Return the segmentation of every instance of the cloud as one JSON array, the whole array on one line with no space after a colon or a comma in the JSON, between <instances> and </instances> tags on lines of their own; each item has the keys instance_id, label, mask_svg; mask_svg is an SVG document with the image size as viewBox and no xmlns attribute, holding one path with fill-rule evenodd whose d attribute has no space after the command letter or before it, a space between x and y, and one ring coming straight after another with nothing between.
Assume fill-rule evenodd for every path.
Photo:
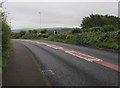
<instances>
[{"instance_id":1,"label":"cloud","mask_svg":"<svg viewBox=\"0 0 120 88\"><path fill-rule=\"evenodd\" d=\"M40 25L40 16L39 12L41 12L41 21L42 27L47 27L64 26L71 27L78 26L80 25L83 18L87 16L88 16L93 13L94 14L101 14L105 15L105 14L117 16L118 12L118 3L116 2L7 2L4 6L9 14L10 13L11 13L8 17L11 21L13 29L22 28L38 28Z\"/></svg>"}]
</instances>

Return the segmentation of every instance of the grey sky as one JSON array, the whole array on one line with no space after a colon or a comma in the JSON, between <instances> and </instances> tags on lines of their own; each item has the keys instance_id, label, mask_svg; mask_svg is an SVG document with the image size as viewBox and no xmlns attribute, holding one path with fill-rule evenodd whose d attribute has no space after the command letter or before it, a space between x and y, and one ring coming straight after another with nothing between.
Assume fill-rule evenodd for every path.
<instances>
[{"instance_id":1,"label":"grey sky","mask_svg":"<svg viewBox=\"0 0 120 88\"><path fill-rule=\"evenodd\" d=\"M42 28L51 27L76 27L80 26L81 22L83 18L84 17L88 16L93 13L94 14L101 14L105 15L106 14L111 15L118 16L118 3L116 2L5 2L7 3L3 6L5 7L7 12L11 14L8 15L8 20L11 21L11 26L12 24L13 29L24 28L39 28L40 26L40 14L39 16L38 12L41 12L41 24Z\"/></svg>"}]
</instances>

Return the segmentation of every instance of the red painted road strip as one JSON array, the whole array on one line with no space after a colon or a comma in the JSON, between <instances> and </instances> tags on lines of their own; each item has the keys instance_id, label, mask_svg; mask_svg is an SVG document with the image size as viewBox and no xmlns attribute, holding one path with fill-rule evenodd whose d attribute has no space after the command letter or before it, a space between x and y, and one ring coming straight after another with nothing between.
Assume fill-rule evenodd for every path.
<instances>
[{"instance_id":1,"label":"red painted road strip","mask_svg":"<svg viewBox=\"0 0 120 88\"><path fill-rule=\"evenodd\" d=\"M120 66L115 65L104 61L93 61L96 63L104 66L110 68L119 72L120 72Z\"/></svg>"},{"instance_id":2,"label":"red painted road strip","mask_svg":"<svg viewBox=\"0 0 120 88\"><path fill-rule=\"evenodd\" d=\"M68 50L58 46L54 45L41 42L29 40L23 40L21 41L26 41L40 44L45 45L49 47L53 47L52 48L60 50L70 54L81 58L82 59L92 62L96 63L101 65L112 69L116 71L120 72L120 66L115 65L104 61L100 59L87 55L80 53L79 53L75 51Z\"/></svg>"}]
</instances>

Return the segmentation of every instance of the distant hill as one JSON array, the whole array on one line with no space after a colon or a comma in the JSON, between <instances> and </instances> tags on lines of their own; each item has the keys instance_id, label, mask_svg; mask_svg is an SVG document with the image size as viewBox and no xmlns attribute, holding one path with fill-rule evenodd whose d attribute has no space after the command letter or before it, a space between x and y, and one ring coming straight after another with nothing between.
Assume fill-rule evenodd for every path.
<instances>
[{"instance_id":1,"label":"distant hill","mask_svg":"<svg viewBox=\"0 0 120 88\"><path fill-rule=\"evenodd\" d=\"M20 32L22 30L28 31L29 30L34 30L31 28L23 28L19 29L14 29L10 31L15 32Z\"/></svg>"},{"instance_id":2,"label":"distant hill","mask_svg":"<svg viewBox=\"0 0 120 88\"><path fill-rule=\"evenodd\" d=\"M47 33L53 33L55 31L60 33L64 32L68 32L72 30L72 28L49 28Z\"/></svg>"},{"instance_id":3,"label":"distant hill","mask_svg":"<svg viewBox=\"0 0 120 88\"><path fill-rule=\"evenodd\" d=\"M71 28L65 28L59 27L55 27L53 28L41 28L43 29L47 29L48 31L48 33L52 33L53 31L62 32L67 32L73 29ZM32 30L37 29L35 30L40 30L42 29L34 28L35 29L29 28L22 28L20 29L13 29L12 32L20 32L22 30L29 31L27 30Z\"/></svg>"}]
</instances>

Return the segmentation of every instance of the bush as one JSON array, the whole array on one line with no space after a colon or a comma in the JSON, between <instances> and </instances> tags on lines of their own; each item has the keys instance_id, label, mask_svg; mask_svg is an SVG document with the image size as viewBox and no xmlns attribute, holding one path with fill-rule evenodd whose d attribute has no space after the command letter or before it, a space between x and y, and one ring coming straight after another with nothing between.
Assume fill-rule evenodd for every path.
<instances>
[{"instance_id":1,"label":"bush","mask_svg":"<svg viewBox=\"0 0 120 88\"><path fill-rule=\"evenodd\" d=\"M62 39L66 39L67 35L65 34L59 34L59 38Z\"/></svg>"},{"instance_id":2,"label":"bush","mask_svg":"<svg viewBox=\"0 0 120 88\"><path fill-rule=\"evenodd\" d=\"M5 67L7 67L9 60L10 55L12 50L12 46L13 46L11 41L9 40L7 44L6 50L3 50L2 53L2 65L3 69Z\"/></svg>"},{"instance_id":3,"label":"bush","mask_svg":"<svg viewBox=\"0 0 120 88\"><path fill-rule=\"evenodd\" d=\"M91 27L93 28L89 28L84 30L86 32L93 31L97 32L95 31L100 31L101 29L101 27Z\"/></svg>"},{"instance_id":4,"label":"bush","mask_svg":"<svg viewBox=\"0 0 120 88\"><path fill-rule=\"evenodd\" d=\"M19 32L19 36L21 37L25 35L26 33L26 31L22 30Z\"/></svg>"},{"instance_id":5,"label":"bush","mask_svg":"<svg viewBox=\"0 0 120 88\"><path fill-rule=\"evenodd\" d=\"M87 45L99 42L100 38L101 32L86 32L78 34L77 34L74 39L76 39L74 40L78 43L76 44Z\"/></svg>"},{"instance_id":6,"label":"bush","mask_svg":"<svg viewBox=\"0 0 120 88\"><path fill-rule=\"evenodd\" d=\"M14 39L19 39L20 38L19 33L16 33L12 32L11 34L11 38Z\"/></svg>"},{"instance_id":7,"label":"bush","mask_svg":"<svg viewBox=\"0 0 120 88\"><path fill-rule=\"evenodd\" d=\"M11 32L10 28L6 22L2 22L2 67L6 67L9 59L9 57L11 50L12 47L10 39L10 32Z\"/></svg>"},{"instance_id":8,"label":"bush","mask_svg":"<svg viewBox=\"0 0 120 88\"><path fill-rule=\"evenodd\" d=\"M104 32L113 31L118 30L118 28L112 25L106 25L102 27L101 26L101 31Z\"/></svg>"},{"instance_id":9,"label":"bush","mask_svg":"<svg viewBox=\"0 0 120 88\"><path fill-rule=\"evenodd\" d=\"M120 48L120 46L118 44L114 43L101 42L97 43L96 45L99 47L111 49L119 50Z\"/></svg>"},{"instance_id":10,"label":"bush","mask_svg":"<svg viewBox=\"0 0 120 88\"><path fill-rule=\"evenodd\" d=\"M67 34L66 39L73 39L74 35L68 35Z\"/></svg>"},{"instance_id":11,"label":"bush","mask_svg":"<svg viewBox=\"0 0 120 88\"><path fill-rule=\"evenodd\" d=\"M97 46L102 47L115 49L120 48L118 46L120 43L118 40L120 39L119 34L120 34L120 30L116 31L104 32L99 31L97 32L91 31L78 34L77 33L74 37L74 41L75 39L76 44L82 45ZM112 44L114 45L109 45ZM110 46L107 46L108 45Z\"/></svg>"},{"instance_id":12,"label":"bush","mask_svg":"<svg viewBox=\"0 0 120 88\"><path fill-rule=\"evenodd\" d=\"M42 29L41 32L41 34L45 34L47 31L47 29Z\"/></svg>"},{"instance_id":13,"label":"bush","mask_svg":"<svg viewBox=\"0 0 120 88\"><path fill-rule=\"evenodd\" d=\"M93 27L85 29L84 28L84 32L94 31L95 32L99 31L104 32L114 31L119 30L118 28L112 25L104 25L106 26L98 27Z\"/></svg>"},{"instance_id":14,"label":"bush","mask_svg":"<svg viewBox=\"0 0 120 88\"><path fill-rule=\"evenodd\" d=\"M45 34L41 36L44 38L48 38L50 36L46 34Z\"/></svg>"},{"instance_id":15,"label":"bush","mask_svg":"<svg viewBox=\"0 0 120 88\"><path fill-rule=\"evenodd\" d=\"M120 35L120 30L111 32L102 33L100 40L104 42L109 42L109 43L113 42L118 43L119 38L120 40L119 33Z\"/></svg>"},{"instance_id":16,"label":"bush","mask_svg":"<svg viewBox=\"0 0 120 88\"><path fill-rule=\"evenodd\" d=\"M73 34L78 33L82 33L82 29L78 28L73 28L72 33Z\"/></svg>"}]
</instances>

